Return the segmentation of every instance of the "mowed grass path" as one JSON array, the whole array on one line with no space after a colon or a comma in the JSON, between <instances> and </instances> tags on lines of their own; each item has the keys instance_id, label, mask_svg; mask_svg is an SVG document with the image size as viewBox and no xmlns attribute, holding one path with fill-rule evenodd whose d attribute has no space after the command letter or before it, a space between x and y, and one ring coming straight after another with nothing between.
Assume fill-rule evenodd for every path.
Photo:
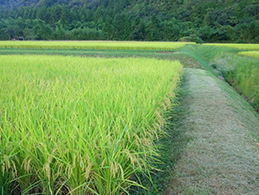
<instances>
[{"instance_id":1,"label":"mowed grass path","mask_svg":"<svg viewBox=\"0 0 259 195\"><path fill-rule=\"evenodd\" d=\"M173 105L174 92L181 74L181 63L163 60L127 58L129 59L108 59L86 58L67 56L14 56L0 56L0 84L1 88L0 95L0 167L0 188L2 194L11 194L10 189L14 190L13 185L18 185L21 192L39 192L45 194L55 194L59 191L81 195L89 193L111 195L126 192L131 185L138 185L132 177L137 172L148 172L152 170L151 164L153 164L158 153L153 141L163 134L161 128L164 123L163 113Z\"/></svg>"},{"instance_id":2,"label":"mowed grass path","mask_svg":"<svg viewBox=\"0 0 259 195\"><path fill-rule=\"evenodd\" d=\"M245 100L228 85L223 81L218 79L207 71L195 69L184 69L184 75L185 81L183 87L185 95L179 109L185 110L178 122L178 125L174 131L180 131L185 133L179 141L185 140L189 140L187 144L184 144L184 149L175 167L172 171L173 175L171 185L164 194L166 195L183 194L193 195L216 194L233 194L237 195L248 194L259 194L259 154L258 156L259 146L257 138L259 138L259 119L258 115ZM175 153L175 148L172 148L170 152Z\"/></svg>"}]
</instances>

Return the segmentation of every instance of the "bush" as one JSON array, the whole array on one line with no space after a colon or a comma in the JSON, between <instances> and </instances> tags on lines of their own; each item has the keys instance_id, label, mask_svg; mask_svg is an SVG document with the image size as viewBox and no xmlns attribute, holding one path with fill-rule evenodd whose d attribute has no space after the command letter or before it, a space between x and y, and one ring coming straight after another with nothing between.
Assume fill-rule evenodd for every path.
<instances>
[{"instance_id":1,"label":"bush","mask_svg":"<svg viewBox=\"0 0 259 195\"><path fill-rule=\"evenodd\" d=\"M204 42L199 36L193 35L189 35L191 36L186 36L179 39L180 42L194 42L200 44L204 43Z\"/></svg>"}]
</instances>

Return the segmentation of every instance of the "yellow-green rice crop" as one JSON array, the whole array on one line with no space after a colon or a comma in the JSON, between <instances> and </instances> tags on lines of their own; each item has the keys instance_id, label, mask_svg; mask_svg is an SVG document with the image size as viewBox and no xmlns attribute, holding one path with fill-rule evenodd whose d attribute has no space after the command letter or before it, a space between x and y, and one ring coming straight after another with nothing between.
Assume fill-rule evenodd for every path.
<instances>
[{"instance_id":1,"label":"yellow-green rice crop","mask_svg":"<svg viewBox=\"0 0 259 195\"><path fill-rule=\"evenodd\" d=\"M36 48L40 49L44 48L55 49L103 49L124 50L172 50L180 48L191 43L177 42L146 42L126 41L0 41L0 47L13 48Z\"/></svg>"},{"instance_id":2,"label":"yellow-green rice crop","mask_svg":"<svg viewBox=\"0 0 259 195\"><path fill-rule=\"evenodd\" d=\"M175 96L174 92L181 72L181 66L179 62L151 59L110 59L51 56L25 56L0 56L0 143L0 190L6 194L10 193L8 185L14 178L19 184L21 190L24 194L30 190L35 193L38 189L43 194L55 194L60 190L70 192L75 195L88 194L99 194L112 195L124 192L132 185L138 185L132 176L137 172L151 171L151 164L158 154L152 142L160 135L164 133L161 129L164 123L163 113L173 104L172 100Z\"/></svg>"},{"instance_id":3,"label":"yellow-green rice crop","mask_svg":"<svg viewBox=\"0 0 259 195\"><path fill-rule=\"evenodd\" d=\"M240 44L234 43L236 44L222 43L208 43L204 45L212 45L216 46L227 47L239 49L244 49L255 50L259 50L259 44Z\"/></svg>"},{"instance_id":4,"label":"yellow-green rice crop","mask_svg":"<svg viewBox=\"0 0 259 195\"><path fill-rule=\"evenodd\" d=\"M254 57L259 58L259 51L248 51L246 52L240 52L237 54L241 55Z\"/></svg>"}]
</instances>

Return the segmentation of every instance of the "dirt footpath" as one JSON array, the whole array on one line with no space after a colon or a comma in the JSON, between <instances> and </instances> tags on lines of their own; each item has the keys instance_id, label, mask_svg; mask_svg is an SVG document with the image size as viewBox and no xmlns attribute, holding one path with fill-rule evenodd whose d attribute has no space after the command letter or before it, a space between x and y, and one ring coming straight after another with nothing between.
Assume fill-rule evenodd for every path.
<instances>
[{"instance_id":1,"label":"dirt footpath","mask_svg":"<svg viewBox=\"0 0 259 195\"><path fill-rule=\"evenodd\" d=\"M259 137L259 118L250 105L246 102L230 87L225 82L220 80L207 71L196 69L185 69L185 74L187 81L185 86L188 91L186 97L185 106L188 107L186 116L183 120L181 128L187 129L185 136L191 138L177 163L174 172L174 177L171 185L165 193L165 195L184 194L197 194L238 195L244 194L255 195L259 195L259 147L258 140L254 139Z\"/></svg>"}]
</instances>

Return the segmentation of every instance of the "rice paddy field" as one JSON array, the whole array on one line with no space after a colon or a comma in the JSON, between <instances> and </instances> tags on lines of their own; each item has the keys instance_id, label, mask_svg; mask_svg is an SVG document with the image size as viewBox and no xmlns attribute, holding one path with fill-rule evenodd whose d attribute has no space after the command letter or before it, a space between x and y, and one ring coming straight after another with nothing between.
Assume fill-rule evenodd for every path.
<instances>
[{"instance_id":1,"label":"rice paddy field","mask_svg":"<svg viewBox=\"0 0 259 195\"><path fill-rule=\"evenodd\" d=\"M248 100L258 112L259 108L258 69L257 51L242 52L238 49L249 50L259 50L259 44L211 44L195 45L191 43L155 42L84 41L0 41L0 48L0 148L0 194L49 194L53 195L70 194L74 195L89 194L107 195L131 193L131 187L143 188L139 173L152 180L150 173L156 169L154 165L159 163L159 146L153 143L166 134L162 128L166 123L166 114L175 104L175 92L182 73L182 65L173 59L182 58L181 62L187 67L194 63L183 56L187 56L197 63L197 67L209 70L215 75L220 74ZM212 62L219 73L213 73ZM242 56L250 53L255 57ZM169 60L153 59L155 57Z\"/></svg>"},{"instance_id":2,"label":"rice paddy field","mask_svg":"<svg viewBox=\"0 0 259 195\"><path fill-rule=\"evenodd\" d=\"M38 49L101 49L124 50L174 50L183 47L187 44L193 44L195 43L183 42L147 42L125 41L0 41L0 48L24 48L29 49L33 48Z\"/></svg>"},{"instance_id":3,"label":"rice paddy field","mask_svg":"<svg viewBox=\"0 0 259 195\"><path fill-rule=\"evenodd\" d=\"M0 141L0 194L11 194L17 192L24 194L88 194L110 195L126 193L130 186L141 186L134 177L135 173L148 173L153 169L152 165L156 160L158 153L154 141L164 135L162 128L165 123L164 115L174 104L175 91L181 75L182 67L180 63L166 60L139 58L115 59L87 58L68 56L0 55Z\"/></svg>"},{"instance_id":4,"label":"rice paddy field","mask_svg":"<svg viewBox=\"0 0 259 195\"><path fill-rule=\"evenodd\" d=\"M249 51L245 52L240 52L237 54L245 56L249 56L257 58L259 58L259 51Z\"/></svg>"}]
</instances>

